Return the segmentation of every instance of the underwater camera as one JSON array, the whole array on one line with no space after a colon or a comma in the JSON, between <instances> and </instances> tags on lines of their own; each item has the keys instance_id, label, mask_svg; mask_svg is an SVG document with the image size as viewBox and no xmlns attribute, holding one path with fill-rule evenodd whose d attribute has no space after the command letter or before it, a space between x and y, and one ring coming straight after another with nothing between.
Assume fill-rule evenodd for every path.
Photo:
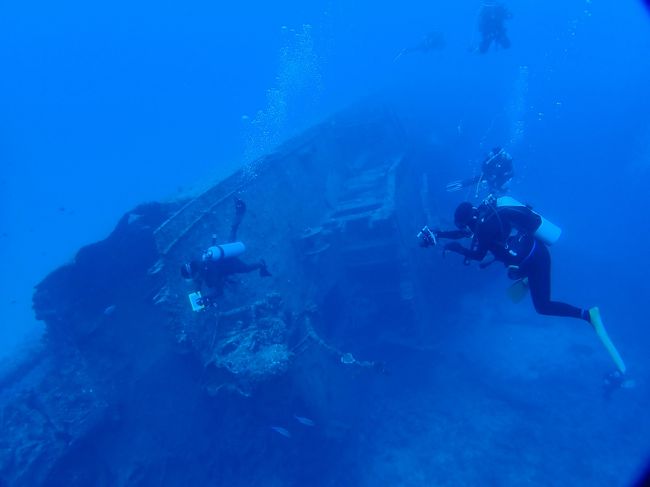
<instances>
[{"instance_id":1,"label":"underwater camera","mask_svg":"<svg viewBox=\"0 0 650 487\"><path fill-rule=\"evenodd\" d=\"M435 234L430 230L428 226L425 225L422 229L417 235L419 242L421 247L425 247L434 246L437 244L437 240Z\"/></svg>"}]
</instances>

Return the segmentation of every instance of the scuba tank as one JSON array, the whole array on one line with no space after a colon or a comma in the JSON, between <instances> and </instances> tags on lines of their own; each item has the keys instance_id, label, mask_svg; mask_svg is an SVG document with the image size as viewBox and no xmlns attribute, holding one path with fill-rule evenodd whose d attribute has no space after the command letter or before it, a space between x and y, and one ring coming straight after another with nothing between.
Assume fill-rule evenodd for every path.
<instances>
[{"instance_id":1,"label":"scuba tank","mask_svg":"<svg viewBox=\"0 0 650 487\"><path fill-rule=\"evenodd\" d=\"M214 245L210 247L203 253L202 258L203 261L215 261L240 256L245 250L245 246L243 242L234 242L218 245Z\"/></svg>"},{"instance_id":2,"label":"scuba tank","mask_svg":"<svg viewBox=\"0 0 650 487\"><path fill-rule=\"evenodd\" d=\"M527 208L534 214L540 218L541 222L535 231L534 236L547 245L552 245L558 241L562 232L561 228L549 221L539 214L517 200L509 196L504 196L496 199L496 207L522 207Z\"/></svg>"}]
</instances>

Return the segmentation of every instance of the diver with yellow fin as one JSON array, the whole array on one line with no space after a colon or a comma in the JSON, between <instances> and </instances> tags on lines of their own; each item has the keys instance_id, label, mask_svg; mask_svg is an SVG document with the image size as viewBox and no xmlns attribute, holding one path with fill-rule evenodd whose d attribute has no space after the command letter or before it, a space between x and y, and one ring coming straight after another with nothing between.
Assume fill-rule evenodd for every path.
<instances>
[{"instance_id":1,"label":"diver with yellow fin","mask_svg":"<svg viewBox=\"0 0 650 487\"><path fill-rule=\"evenodd\" d=\"M451 242L445 245L444 250L464 255L466 265L472 260L481 261L491 252L495 260L481 262L481 268L485 267L495 261L501 261L508 269L508 276L518 282L520 286L516 291L511 289L511 297L522 299L527 290L520 287L525 286L530 292L534 307L538 314L582 319L591 324L622 375L626 370L624 362L607 334L598 307L585 309L551 299L551 259L548 247L558 240L562 230L527 206L510 197L489 197L477 207L468 202L461 203L456 209L454 219L458 230L446 231L432 231L426 226L418 235L421 246L428 247L437 243L438 239L472 239L469 249L456 242Z\"/></svg>"}]
</instances>

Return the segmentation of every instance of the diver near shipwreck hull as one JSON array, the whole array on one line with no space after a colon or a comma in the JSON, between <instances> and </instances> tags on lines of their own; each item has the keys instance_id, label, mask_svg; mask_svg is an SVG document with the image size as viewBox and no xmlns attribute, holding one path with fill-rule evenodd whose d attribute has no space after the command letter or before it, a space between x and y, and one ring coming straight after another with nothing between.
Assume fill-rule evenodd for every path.
<instances>
[{"instance_id":1,"label":"diver near shipwreck hull","mask_svg":"<svg viewBox=\"0 0 650 487\"><path fill-rule=\"evenodd\" d=\"M477 196L483 188L488 190L489 194L498 195L504 194L507 190L508 186L514 175L513 157L506 150L501 147L495 147L486 156L481 165L481 171L479 175L468 179L453 181L448 184L446 188L448 192L455 192L465 188L475 187L475 192Z\"/></svg>"},{"instance_id":2,"label":"diver near shipwreck hull","mask_svg":"<svg viewBox=\"0 0 650 487\"><path fill-rule=\"evenodd\" d=\"M217 298L222 295L225 287L229 280L229 275L247 273L258 270L261 277L267 277L271 275L268 270L265 262L262 258L258 262L250 264L243 261L238 257L246 250L243 242L237 240L237 232L246 211L246 204L240 199L235 197L235 217L232 225L228 243L217 245L215 237L213 237L213 245L204 251L200 260L193 260L181 266L181 277L193 280L198 289L189 295L190 302L194 311L199 311L216 303ZM209 294L201 295L203 284L210 290Z\"/></svg>"},{"instance_id":3,"label":"diver near shipwreck hull","mask_svg":"<svg viewBox=\"0 0 650 487\"><path fill-rule=\"evenodd\" d=\"M471 239L468 248L456 241L445 244L444 251L454 252L463 256L467 265L473 260L480 262L480 267L484 268L496 261L502 262L507 268L508 276L515 281L509 292L511 299L516 302L522 299L529 290L536 312L543 315L569 317L584 320L592 326L613 360L620 374L625 374L626 366L606 332L598 307L581 308L551 299L551 259L548 247L559 239L562 230L528 207L509 197L489 197L477 207L468 202L461 203L455 211L454 220L458 230L444 231L432 231L426 225L418 235L421 247L429 247L437 244L438 239ZM493 260L484 260L489 252Z\"/></svg>"}]
</instances>

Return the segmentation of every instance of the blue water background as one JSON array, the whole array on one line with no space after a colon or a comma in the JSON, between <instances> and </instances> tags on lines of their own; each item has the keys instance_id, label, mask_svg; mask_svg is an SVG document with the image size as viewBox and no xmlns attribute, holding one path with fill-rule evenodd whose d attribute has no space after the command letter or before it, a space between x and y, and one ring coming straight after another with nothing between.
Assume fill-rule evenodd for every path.
<instances>
[{"instance_id":1,"label":"blue water background","mask_svg":"<svg viewBox=\"0 0 650 487\"><path fill-rule=\"evenodd\" d=\"M3 266L0 288L0 352L6 359L41 331L30 312L31 289L47 272L70 259L78 247L106 236L121 214L141 201L174 197L224 175L294 133L362 97L376 94L394 105L408 131L422 135L446 154L445 160L426 164L447 164L459 178L473 172L484 153L494 145L505 144L514 156L517 174L512 191L564 228L563 240L553 248L554 294L578 305L601 305L612 335L637 380L637 387L589 414L608 364L607 357L561 346L578 324L571 321L537 317L526 303L514 308L502 299L505 281L496 268L480 273L451 260L431 260L431 271L457 269L458 281L499 282L492 291L457 296L466 313L432 322L432 334L442 327L450 349L471 356L477 367L459 370L460 379L485 374L483 381L517 385L525 376L507 372L520 366L550 380L537 396L519 407L519 422L544 422L548 433L531 439L536 454L553 459L563 433L562 423L586 417L580 445L595 437L593 448L618 450L612 469L618 471L623 486L650 450L646 410L650 398L647 317L649 235L646 197L650 179L650 19L639 2L569 1L545 2L510 1L512 49L481 56L469 51L478 41L476 25L480 2L399 2L398 6L371 2L246 2L215 6L208 2L115 2L99 5L86 2L24 2L0 5L0 255ZM413 398L410 413L418 418L434 378L403 379L428 366L426 357L392 357L403 391L393 393ZM402 47L413 45L431 30L443 32L447 46L441 51L392 61ZM598 468L576 463L574 472L559 471L560 478L590 478ZM449 214L458 200L444 193L445 181L437 181L441 213ZM454 421L453 380L439 394ZM404 471L418 472L426 462L405 454ZM398 414L406 404L387 401L384 412ZM592 391L587 400L571 391ZM548 410L559 416L546 424Z\"/></svg>"}]
</instances>

